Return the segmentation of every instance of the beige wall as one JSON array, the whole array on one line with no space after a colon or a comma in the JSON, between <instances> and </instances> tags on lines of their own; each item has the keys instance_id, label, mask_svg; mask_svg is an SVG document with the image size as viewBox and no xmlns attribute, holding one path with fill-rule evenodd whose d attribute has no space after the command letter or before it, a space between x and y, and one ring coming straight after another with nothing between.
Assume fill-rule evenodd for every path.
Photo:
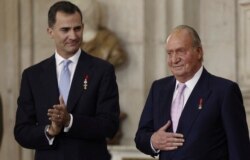
<instances>
[{"instance_id":1,"label":"beige wall","mask_svg":"<svg viewBox=\"0 0 250 160\"><path fill-rule=\"evenodd\" d=\"M17 20L18 12L18 2L14 0L8 1L0 1L0 12L2 16L0 16L1 25L0 26L0 69L1 73L0 82L0 91L2 95L3 100L4 124L4 134L1 148L0 153L0 159L6 160L9 159L17 159L17 156L20 155L20 149L16 143L13 137L13 126L15 119L16 99L18 91L19 83L19 35L18 18Z\"/></svg>"},{"instance_id":2,"label":"beige wall","mask_svg":"<svg viewBox=\"0 0 250 160\"><path fill-rule=\"evenodd\" d=\"M205 59L204 64L208 70L217 75L233 80L238 81L246 99L247 109L249 113L250 85L250 81L249 70L246 69L250 63L250 51L244 40L238 40L239 34L244 35L249 35L250 24L249 19L250 2L247 0L242 1L228 0L212 0L208 1L204 0L154 0L99 0L102 10L103 18L101 23L116 33L128 55L128 61L120 68L116 70L118 84L119 86L121 109L129 115L122 125L124 136L122 140L122 145L134 145L133 140L140 116L148 91L153 80L157 79L169 74L165 62L166 60L164 48L164 42L167 34L172 27L183 23L191 25L199 31L204 46L205 54ZM4 137L2 146L0 150L0 160L27 160L31 159L32 152L21 148L15 141L13 135L13 128L15 119L16 101L18 94L20 76L23 69L51 55L54 50L52 40L46 35L47 19L47 12L50 5L56 1L48 0L37 1L33 0L0 0L0 15L5 15L0 17L0 71L1 75L0 80L0 91L3 97L4 111ZM243 25L247 23L248 27Z\"/></svg>"}]
</instances>

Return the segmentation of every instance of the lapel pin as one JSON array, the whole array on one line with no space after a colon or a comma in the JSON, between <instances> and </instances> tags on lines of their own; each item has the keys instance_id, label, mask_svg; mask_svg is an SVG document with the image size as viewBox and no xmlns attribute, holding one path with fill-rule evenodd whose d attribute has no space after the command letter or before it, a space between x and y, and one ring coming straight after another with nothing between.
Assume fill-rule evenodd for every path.
<instances>
[{"instance_id":1,"label":"lapel pin","mask_svg":"<svg viewBox=\"0 0 250 160\"><path fill-rule=\"evenodd\" d=\"M85 75L83 84L84 90L87 90L88 84L88 75Z\"/></svg>"},{"instance_id":2,"label":"lapel pin","mask_svg":"<svg viewBox=\"0 0 250 160\"><path fill-rule=\"evenodd\" d=\"M198 109L201 110L203 106L203 99L201 97L199 101L199 105Z\"/></svg>"}]
</instances>

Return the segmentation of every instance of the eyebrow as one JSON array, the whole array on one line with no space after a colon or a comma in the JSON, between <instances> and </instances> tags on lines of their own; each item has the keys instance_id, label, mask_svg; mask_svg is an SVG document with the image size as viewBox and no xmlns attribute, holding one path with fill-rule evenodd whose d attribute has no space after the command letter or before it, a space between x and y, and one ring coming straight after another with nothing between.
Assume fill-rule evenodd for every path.
<instances>
[{"instance_id":1,"label":"eyebrow","mask_svg":"<svg viewBox=\"0 0 250 160\"><path fill-rule=\"evenodd\" d=\"M67 26L59 28L60 30L63 29L69 30L69 29L73 28L74 29L78 29L82 28L82 25L77 25L79 26L71 27L67 27Z\"/></svg>"}]
</instances>

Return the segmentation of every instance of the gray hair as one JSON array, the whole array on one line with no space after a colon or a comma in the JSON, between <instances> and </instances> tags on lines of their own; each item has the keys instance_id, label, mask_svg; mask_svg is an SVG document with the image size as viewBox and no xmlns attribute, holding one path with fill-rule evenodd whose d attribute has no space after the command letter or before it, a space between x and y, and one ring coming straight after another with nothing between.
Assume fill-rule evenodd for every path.
<instances>
[{"instance_id":1,"label":"gray hair","mask_svg":"<svg viewBox=\"0 0 250 160\"><path fill-rule=\"evenodd\" d=\"M189 31L187 32L191 35L192 39L193 47L202 47L201 41L199 36L195 29L187 25L180 25L176 27L170 32L172 33L180 30L184 30Z\"/></svg>"}]
</instances>

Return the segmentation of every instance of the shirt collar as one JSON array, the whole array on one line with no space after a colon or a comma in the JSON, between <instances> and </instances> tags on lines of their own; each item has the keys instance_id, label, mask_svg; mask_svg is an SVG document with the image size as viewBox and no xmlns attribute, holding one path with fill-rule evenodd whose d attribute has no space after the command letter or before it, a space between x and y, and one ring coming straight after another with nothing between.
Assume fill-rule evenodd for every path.
<instances>
[{"instance_id":1,"label":"shirt collar","mask_svg":"<svg viewBox=\"0 0 250 160\"><path fill-rule=\"evenodd\" d=\"M71 60L71 62L76 64L77 63L81 53L81 49L79 47L79 49L74 55L67 59L70 60ZM61 64L65 59L64 57L63 59L63 57L59 55L57 51L55 51L55 57L57 66Z\"/></svg>"},{"instance_id":2,"label":"shirt collar","mask_svg":"<svg viewBox=\"0 0 250 160\"><path fill-rule=\"evenodd\" d=\"M192 90L198 81L201 76L203 70L203 66L200 67L200 68L191 79L186 82L185 83L186 87L191 89ZM177 80L176 81L176 90L177 88L177 87L180 82Z\"/></svg>"}]
</instances>

